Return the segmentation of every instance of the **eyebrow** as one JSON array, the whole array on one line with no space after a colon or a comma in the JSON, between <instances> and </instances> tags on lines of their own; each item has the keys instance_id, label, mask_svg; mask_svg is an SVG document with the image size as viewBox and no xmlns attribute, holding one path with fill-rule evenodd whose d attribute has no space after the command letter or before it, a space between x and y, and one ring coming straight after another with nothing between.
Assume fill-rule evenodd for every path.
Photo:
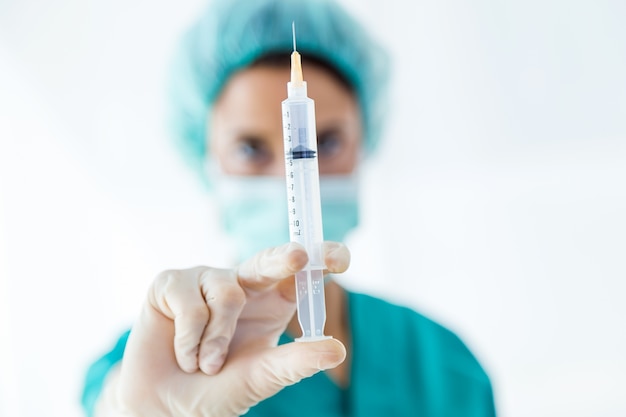
<instances>
[{"instance_id":1,"label":"eyebrow","mask_svg":"<svg viewBox=\"0 0 626 417\"><path fill-rule=\"evenodd\" d=\"M345 122L340 122L335 120L331 122L322 124L317 131L318 135L320 132L331 131L347 132L350 130L346 128L349 124Z\"/></svg>"},{"instance_id":2,"label":"eyebrow","mask_svg":"<svg viewBox=\"0 0 626 417\"><path fill-rule=\"evenodd\" d=\"M240 140L250 138L261 140L270 140L267 138L271 137L271 133L265 129L252 129L247 127L235 126L228 129L228 133L230 137Z\"/></svg>"}]
</instances>

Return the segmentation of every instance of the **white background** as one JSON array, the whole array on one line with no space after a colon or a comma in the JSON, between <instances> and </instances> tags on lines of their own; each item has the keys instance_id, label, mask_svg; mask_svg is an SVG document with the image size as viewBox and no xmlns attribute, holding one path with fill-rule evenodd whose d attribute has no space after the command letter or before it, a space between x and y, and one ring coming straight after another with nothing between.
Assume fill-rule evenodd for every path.
<instances>
[{"instance_id":1,"label":"white background","mask_svg":"<svg viewBox=\"0 0 626 417\"><path fill-rule=\"evenodd\" d=\"M626 155L626 3L619 1L374 1L351 1L347 4L392 51L394 60L393 115L383 149L364 169L364 226L350 238L354 264L342 280L347 287L376 293L414 307L460 333L492 376L499 413L504 416L626 416ZM164 77L175 39L203 5L200 1L2 0L0 4L0 416L80 416L78 403L84 370L133 320L152 277L162 269L225 263L227 252L212 217L210 201L165 136L163 120Z\"/></svg>"}]
</instances>

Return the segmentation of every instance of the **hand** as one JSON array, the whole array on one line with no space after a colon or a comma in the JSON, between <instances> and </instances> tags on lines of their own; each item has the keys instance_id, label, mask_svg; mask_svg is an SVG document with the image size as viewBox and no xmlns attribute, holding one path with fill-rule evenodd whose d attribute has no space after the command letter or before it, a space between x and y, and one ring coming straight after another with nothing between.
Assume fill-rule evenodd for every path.
<instances>
[{"instance_id":1,"label":"hand","mask_svg":"<svg viewBox=\"0 0 626 417\"><path fill-rule=\"evenodd\" d=\"M345 358L346 351L342 343L334 339L277 346L277 341L295 312L295 294L293 274L304 267L308 259L302 246L292 243L273 249L265 250L233 270L199 267L187 270L163 272L152 283L147 300L128 340L117 385L116 406L125 416L215 416L226 417L242 415L252 406L282 389L322 370L337 367ZM343 272L348 268L350 254L343 244L326 242L325 257L329 272Z\"/></svg>"}]
</instances>

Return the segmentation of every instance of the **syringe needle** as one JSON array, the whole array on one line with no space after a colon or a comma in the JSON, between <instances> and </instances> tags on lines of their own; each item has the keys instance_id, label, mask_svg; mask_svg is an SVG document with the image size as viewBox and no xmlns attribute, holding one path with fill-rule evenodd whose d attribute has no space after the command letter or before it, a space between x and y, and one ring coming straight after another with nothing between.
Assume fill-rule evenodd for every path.
<instances>
[{"instance_id":1,"label":"syringe needle","mask_svg":"<svg viewBox=\"0 0 626 417\"><path fill-rule=\"evenodd\" d=\"M295 53L296 49L296 43L295 26L295 21L292 21L292 27L293 45L293 50Z\"/></svg>"}]
</instances>

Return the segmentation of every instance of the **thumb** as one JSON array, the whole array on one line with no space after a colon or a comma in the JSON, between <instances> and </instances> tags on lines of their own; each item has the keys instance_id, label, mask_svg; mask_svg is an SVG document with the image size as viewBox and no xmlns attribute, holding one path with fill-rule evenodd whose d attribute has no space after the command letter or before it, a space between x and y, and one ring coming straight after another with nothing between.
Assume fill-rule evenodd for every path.
<instances>
[{"instance_id":1,"label":"thumb","mask_svg":"<svg viewBox=\"0 0 626 417\"><path fill-rule=\"evenodd\" d=\"M258 402L275 394L285 387L294 384L323 370L334 368L343 362L346 356L346 350L343 344L334 338L315 342L295 342L268 349L263 352L254 366L255 370L250 370L249 382L255 397L251 400Z\"/></svg>"}]
</instances>

